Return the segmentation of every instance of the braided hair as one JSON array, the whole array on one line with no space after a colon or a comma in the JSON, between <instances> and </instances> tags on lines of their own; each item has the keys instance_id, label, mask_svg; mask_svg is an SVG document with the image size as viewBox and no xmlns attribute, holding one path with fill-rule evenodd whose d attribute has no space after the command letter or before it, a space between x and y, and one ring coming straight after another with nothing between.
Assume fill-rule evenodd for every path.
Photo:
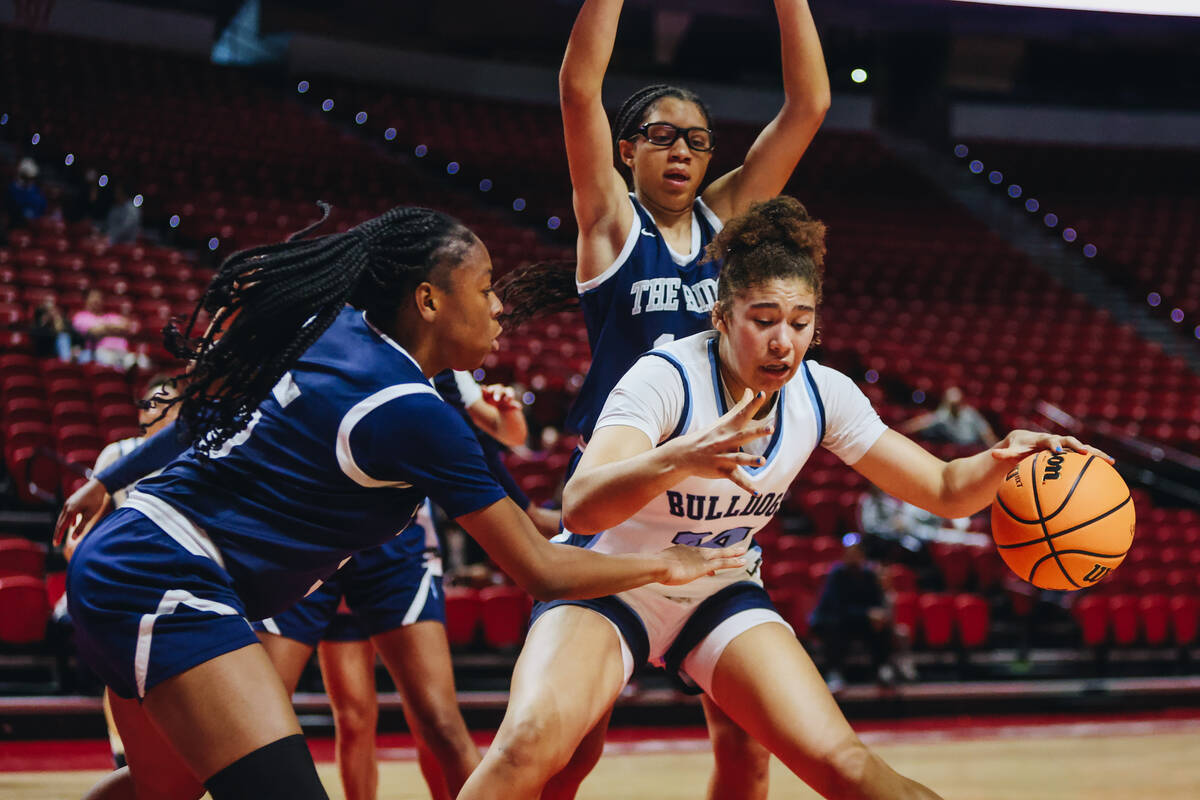
<instances>
[{"instance_id":1,"label":"braided hair","mask_svg":"<svg viewBox=\"0 0 1200 800\"><path fill-rule=\"evenodd\" d=\"M782 195L763 202L754 204L744 213L730 220L706 247L706 260L723 260L723 265L718 290L717 304L726 310L735 295L747 289L774 278L799 278L810 285L819 304L822 293L826 227L822 222L812 219L805 207L793 197Z\"/></svg>"},{"instance_id":2,"label":"braided hair","mask_svg":"<svg viewBox=\"0 0 1200 800\"><path fill-rule=\"evenodd\" d=\"M319 221L282 242L239 251L225 260L185 326L172 321L164 331L170 351L190 361L179 397L180 417L202 457L212 455L245 426L256 409L289 368L329 327L347 303L381 319L410 299L419 284L428 280L443 286L448 276L440 267L451 267L460 262L476 239L469 229L448 215L425 208L396 207L343 233L304 238L327 220L331 206L320 202L324 214ZM202 310L214 316L208 329L198 340L188 338Z\"/></svg>"},{"instance_id":3,"label":"braided hair","mask_svg":"<svg viewBox=\"0 0 1200 800\"><path fill-rule=\"evenodd\" d=\"M614 163L623 171L628 171L619 155L619 142L636 137L639 127L647 121L646 116L650 109L660 100L666 97L670 97L695 104L704 116L706 126L712 129L712 116L706 103L694 92L686 88L664 84L657 84L644 87L628 97L620 107L612 124L614 155Z\"/></svg>"}]
</instances>

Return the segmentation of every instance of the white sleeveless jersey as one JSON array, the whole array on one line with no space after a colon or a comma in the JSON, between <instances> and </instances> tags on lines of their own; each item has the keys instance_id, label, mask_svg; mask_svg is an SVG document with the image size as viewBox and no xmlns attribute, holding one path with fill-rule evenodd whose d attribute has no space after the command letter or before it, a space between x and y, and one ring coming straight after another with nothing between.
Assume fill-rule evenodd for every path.
<instances>
[{"instance_id":1,"label":"white sleeveless jersey","mask_svg":"<svg viewBox=\"0 0 1200 800\"><path fill-rule=\"evenodd\" d=\"M851 465L869 450L886 428L865 396L845 374L807 360L780 392L772 407L774 434L746 449L766 457L765 465L745 469L758 493L756 497L727 479L689 477L652 501L623 523L596 536L588 547L604 553L657 552L673 544L707 547L728 547L752 535L773 517L796 476L818 444L827 448ZM618 383L605 405L595 428L626 425L643 431L656 446L678 436L708 428L727 412L730 402L720 380L717 358L718 332L708 331L670 343L643 355ZM664 595L680 598L701 598L739 580L759 581L760 550L751 548L746 569L729 570L680 586L650 585Z\"/></svg>"}]
</instances>

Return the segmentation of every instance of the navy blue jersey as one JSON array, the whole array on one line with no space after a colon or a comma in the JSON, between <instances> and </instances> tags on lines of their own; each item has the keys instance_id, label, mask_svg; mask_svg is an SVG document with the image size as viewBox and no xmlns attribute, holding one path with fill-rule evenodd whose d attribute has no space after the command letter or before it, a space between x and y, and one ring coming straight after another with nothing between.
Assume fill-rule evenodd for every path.
<instances>
[{"instance_id":1,"label":"navy blue jersey","mask_svg":"<svg viewBox=\"0 0 1200 800\"><path fill-rule=\"evenodd\" d=\"M247 427L205 461L190 448L159 476L142 481L129 501L167 531L195 526L215 547L252 620L281 612L355 552L384 543L402 529L427 495L454 519L493 504L505 494L490 472L476 437L455 410L439 396L410 355L366 321L362 312L347 308L287 373L253 415ZM189 530L175 531L186 539Z\"/></svg>"},{"instance_id":2,"label":"navy blue jersey","mask_svg":"<svg viewBox=\"0 0 1200 800\"><path fill-rule=\"evenodd\" d=\"M722 226L721 221L698 197L693 206L691 252L682 255L672 250L662 236L651 214L630 194L635 215L623 248L611 268L578 287L592 354L592 364L567 419L566 428L588 439L610 391L641 354L659 345L711 328L711 310L716 297L720 263L710 261L702 263L705 248Z\"/></svg>"}]
</instances>

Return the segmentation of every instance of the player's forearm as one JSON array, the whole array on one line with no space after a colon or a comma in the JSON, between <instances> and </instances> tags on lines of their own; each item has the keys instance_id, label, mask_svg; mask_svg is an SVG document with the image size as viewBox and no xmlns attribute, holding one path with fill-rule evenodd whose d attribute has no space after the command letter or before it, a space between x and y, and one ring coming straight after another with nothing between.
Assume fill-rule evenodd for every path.
<instances>
[{"instance_id":1,"label":"player's forearm","mask_svg":"<svg viewBox=\"0 0 1200 800\"><path fill-rule=\"evenodd\" d=\"M807 0L775 0L780 28L782 59L782 73L785 96L785 106L780 118L794 117L811 121L815 118L818 125L831 103L831 91L824 56L815 24Z\"/></svg>"},{"instance_id":2,"label":"player's forearm","mask_svg":"<svg viewBox=\"0 0 1200 800\"><path fill-rule=\"evenodd\" d=\"M613 51L623 0L587 0L581 8L571 32L559 75L560 97L563 103L574 102L585 102L599 98L604 77Z\"/></svg>"},{"instance_id":3,"label":"player's forearm","mask_svg":"<svg viewBox=\"0 0 1200 800\"><path fill-rule=\"evenodd\" d=\"M526 443L528 436L528 427L522 409L518 407L507 407L499 411L497 418L497 425L495 438L503 444L509 447L515 447Z\"/></svg>"},{"instance_id":4,"label":"player's forearm","mask_svg":"<svg viewBox=\"0 0 1200 800\"><path fill-rule=\"evenodd\" d=\"M664 560L660 554L604 554L576 547L548 544L556 552L539 588L543 599L574 599L604 596L665 580L668 573Z\"/></svg>"},{"instance_id":5,"label":"player's forearm","mask_svg":"<svg viewBox=\"0 0 1200 800\"><path fill-rule=\"evenodd\" d=\"M942 490L937 500L938 507L927 509L942 517L953 518L969 516L988 506L1012 464L1008 462L996 460L988 449L971 456L956 459L947 463L942 474Z\"/></svg>"},{"instance_id":6,"label":"player's forearm","mask_svg":"<svg viewBox=\"0 0 1200 800\"><path fill-rule=\"evenodd\" d=\"M592 535L625 521L657 496L668 490L684 477L675 457L678 439L629 458L578 470L563 490L563 525L571 532Z\"/></svg>"}]
</instances>

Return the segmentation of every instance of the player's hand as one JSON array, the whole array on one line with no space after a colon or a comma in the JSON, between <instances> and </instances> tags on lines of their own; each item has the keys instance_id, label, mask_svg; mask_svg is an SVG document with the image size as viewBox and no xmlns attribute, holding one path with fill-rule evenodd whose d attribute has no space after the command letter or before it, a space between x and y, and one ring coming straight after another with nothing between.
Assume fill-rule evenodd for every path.
<instances>
[{"instance_id":1,"label":"player's hand","mask_svg":"<svg viewBox=\"0 0 1200 800\"><path fill-rule=\"evenodd\" d=\"M53 538L54 545L61 545L69 534L71 541L69 547L73 551L74 547L96 521L98 521L111 506L111 496L101 482L92 477L70 496L64 504L56 522Z\"/></svg>"},{"instance_id":2,"label":"player's hand","mask_svg":"<svg viewBox=\"0 0 1200 800\"><path fill-rule=\"evenodd\" d=\"M1112 464L1114 459L1099 449L1083 443L1073 436L1068 436L1023 430L1014 430L990 449L992 456L995 460L1017 462L1029 455L1040 450L1046 450L1056 454L1071 451L1087 455L1095 455Z\"/></svg>"},{"instance_id":3,"label":"player's hand","mask_svg":"<svg viewBox=\"0 0 1200 800\"><path fill-rule=\"evenodd\" d=\"M773 422L769 420L755 420L754 416L761 408L766 399L765 393L754 394L747 388L742 399L709 428L679 439L680 466L695 476L709 478L727 478L743 489L753 494L758 494L743 466L756 467L766 462L763 457L739 451L741 447L755 440L770 435L773 431Z\"/></svg>"},{"instance_id":4,"label":"player's hand","mask_svg":"<svg viewBox=\"0 0 1200 800\"><path fill-rule=\"evenodd\" d=\"M522 404L515 391L512 387L501 384L494 384L482 387L482 398L489 404L501 411L512 410L518 410L522 408Z\"/></svg>"},{"instance_id":5,"label":"player's hand","mask_svg":"<svg viewBox=\"0 0 1200 800\"><path fill-rule=\"evenodd\" d=\"M752 537L747 537L736 545L726 548L717 548L679 545L675 545L660 552L660 556L666 560L666 576L658 582L667 585L681 585L723 569L745 567L745 555Z\"/></svg>"}]
</instances>

